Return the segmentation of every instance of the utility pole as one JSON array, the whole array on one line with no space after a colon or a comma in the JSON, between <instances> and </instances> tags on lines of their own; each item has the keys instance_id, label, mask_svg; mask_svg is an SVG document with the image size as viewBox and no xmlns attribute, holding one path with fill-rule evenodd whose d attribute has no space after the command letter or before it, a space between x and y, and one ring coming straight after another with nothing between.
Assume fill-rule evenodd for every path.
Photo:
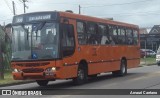
<instances>
[{"instance_id":1,"label":"utility pole","mask_svg":"<svg viewBox=\"0 0 160 98\"><path fill-rule=\"evenodd\" d=\"M3 26L5 27L5 22L3 22Z\"/></svg>"},{"instance_id":2,"label":"utility pole","mask_svg":"<svg viewBox=\"0 0 160 98\"><path fill-rule=\"evenodd\" d=\"M26 6L26 2L29 2L26 0L22 0L23 5L24 9L24 13L26 13L26 8L29 8Z\"/></svg>"},{"instance_id":3,"label":"utility pole","mask_svg":"<svg viewBox=\"0 0 160 98\"><path fill-rule=\"evenodd\" d=\"M81 14L81 6L79 4L79 14Z\"/></svg>"},{"instance_id":4,"label":"utility pole","mask_svg":"<svg viewBox=\"0 0 160 98\"><path fill-rule=\"evenodd\" d=\"M14 1L12 1L13 9L13 15L16 15L15 10L15 5Z\"/></svg>"}]
</instances>

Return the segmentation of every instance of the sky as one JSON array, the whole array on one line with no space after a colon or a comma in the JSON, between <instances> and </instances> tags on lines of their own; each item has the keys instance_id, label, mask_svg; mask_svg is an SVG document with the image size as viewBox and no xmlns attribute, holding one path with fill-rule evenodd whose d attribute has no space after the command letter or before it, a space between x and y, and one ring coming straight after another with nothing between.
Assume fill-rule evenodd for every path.
<instances>
[{"instance_id":1,"label":"sky","mask_svg":"<svg viewBox=\"0 0 160 98\"><path fill-rule=\"evenodd\" d=\"M61 11L71 10L75 13L78 13L79 11L79 4L81 7L81 14L97 17L104 18L112 18L116 21L119 21L134 24L139 25L139 27L153 27L153 25L160 25L160 0L27 0L26 4L28 7L26 10L27 13L31 12L44 11L56 11L54 10ZM13 12L12 5L12 1L16 2L15 3L16 13L17 15L22 14L23 14L23 4L21 1L23 0L0 0L0 24L2 25L12 22Z\"/></svg>"}]
</instances>

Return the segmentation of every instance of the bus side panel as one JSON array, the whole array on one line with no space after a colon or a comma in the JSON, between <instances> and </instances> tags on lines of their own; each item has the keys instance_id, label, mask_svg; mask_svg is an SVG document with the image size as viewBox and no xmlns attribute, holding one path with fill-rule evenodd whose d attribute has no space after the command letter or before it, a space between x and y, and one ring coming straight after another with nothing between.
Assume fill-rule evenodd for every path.
<instances>
[{"instance_id":1,"label":"bus side panel","mask_svg":"<svg viewBox=\"0 0 160 98\"><path fill-rule=\"evenodd\" d=\"M119 69L119 62L104 62L100 63L90 63L88 67L89 68L88 71L88 75L96 74L104 72L109 72L114 71Z\"/></svg>"},{"instance_id":2,"label":"bus side panel","mask_svg":"<svg viewBox=\"0 0 160 98\"><path fill-rule=\"evenodd\" d=\"M57 78L62 79L72 78L77 76L77 68L79 68L75 65L76 66L72 65L74 66L67 66L61 67L61 68L57 74Z\"/></svg>"},{"instance_id":3,"label":"bus side panel","mask_svg":"<svg viewBox=\"0 0 160 98\"><path fill-rule=\"evenodd\" d=\"M119 56L118 58L119 54L118 55L117 57L117 53L116 56L114 53L117 47L114 48L114 49L109 45L100 46L96 45L98 46L93 46L81 47L84 49L81 51L86 51L86 53L83 53L83 57L86 57L89 63L88 64L88 71L89 75L94 74L96 74L104 72L109 72L117 70L119 70L120 66L119 68L120 63Z\"/></svg>"},{"instance_id":4,"label":"bus side panel","mask_svg":"<svg viewBox=\"0 0 160 98\"><path fill-rule=\"evenodd\" d=\"M129 47L127 51L129 51L126 53L129 53L129 58L128 56L127 60L128 58L127 63L128 68L132 68L136 67L140 64L140 60L139 47L137 46L131 46L133 47Z\"/></svg>"},{"instance_id":5,"label":"bus side panel","mask_svg":"<svg viewBox=\"0 0 160 98\"><path fill-rule=\"evenodd\" d=\"M133 68L137 67L140 63L140 59L136 59L132 60L128 60L127 63L127 68Z\"/></svg>"}]
</instances>

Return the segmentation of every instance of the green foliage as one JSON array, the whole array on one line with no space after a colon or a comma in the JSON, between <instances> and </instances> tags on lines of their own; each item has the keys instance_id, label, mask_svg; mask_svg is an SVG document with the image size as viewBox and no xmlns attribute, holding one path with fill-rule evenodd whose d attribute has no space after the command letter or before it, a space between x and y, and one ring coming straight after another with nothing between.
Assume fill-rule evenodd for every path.
<instances>
[{"instance_id":1,"label":"green foliage","mask_svg":"<svg viewBox=\"0 0 160 98\"><path fill-rule=\"evenodd\" d=\"M4 56L3 57L3 64L5 69L10 69L11 53L11 41L5 41L8 40L8 37L6 37L6 34L1 26L0 27L0 40L1 46L0 47L1 47L0 51L1 49L0 53L2 53L0 55Z\"/></svg>"},{"instance_id":2,"label":"green foliage","mask_svg":"<svg viewBox=\"0 0 160 98\"><path fill-rule=\"evenodd\" d=\"M141 58L142 65L143 65L147 64L146 65L156 64L156 58L152 57L148 57L146 58Z\"/></svg>"},{"instance_id":3,"label":"green foliage","mask_svg":"<svg viewBox=\"0 0 160 98\"><path fill-rule=\"evenodd\" d=\"M27 81L19 80L14 80L12 74L11 70L5 70L4 76L4 80L0 80L0 85L10 84L22 82L26 82Z\"/></svg>"}]
</instances>

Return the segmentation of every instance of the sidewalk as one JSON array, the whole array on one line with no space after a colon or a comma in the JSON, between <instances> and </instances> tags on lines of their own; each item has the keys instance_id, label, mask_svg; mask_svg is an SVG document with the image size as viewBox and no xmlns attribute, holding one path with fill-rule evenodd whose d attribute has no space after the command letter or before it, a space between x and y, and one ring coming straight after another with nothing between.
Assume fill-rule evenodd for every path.
<instances>
[{"instance_id":1,"label":"sidewalk","mask_svg":"<svg viewBox=\"0 0 160 98\"><path fill-rule=\"evenodd\" d=\"M0 88L1 87L11 86L23 84L32 83L36 81L26 80L25 80L20 82L16 82L5 84L0 84ZM0 79L0 81L1 81L1 80Z\"/></svg>"},{"instance_id":2,"label":"sidewalk","mask_svg":"<svg viewBox=\"0 0 160 98\"><path fill-rule=\"evenodd\" d=\"M156 63L149 63L142 61L141 60L139 67L147 66L156 65Z\"/></svg>"}]
</instances>

